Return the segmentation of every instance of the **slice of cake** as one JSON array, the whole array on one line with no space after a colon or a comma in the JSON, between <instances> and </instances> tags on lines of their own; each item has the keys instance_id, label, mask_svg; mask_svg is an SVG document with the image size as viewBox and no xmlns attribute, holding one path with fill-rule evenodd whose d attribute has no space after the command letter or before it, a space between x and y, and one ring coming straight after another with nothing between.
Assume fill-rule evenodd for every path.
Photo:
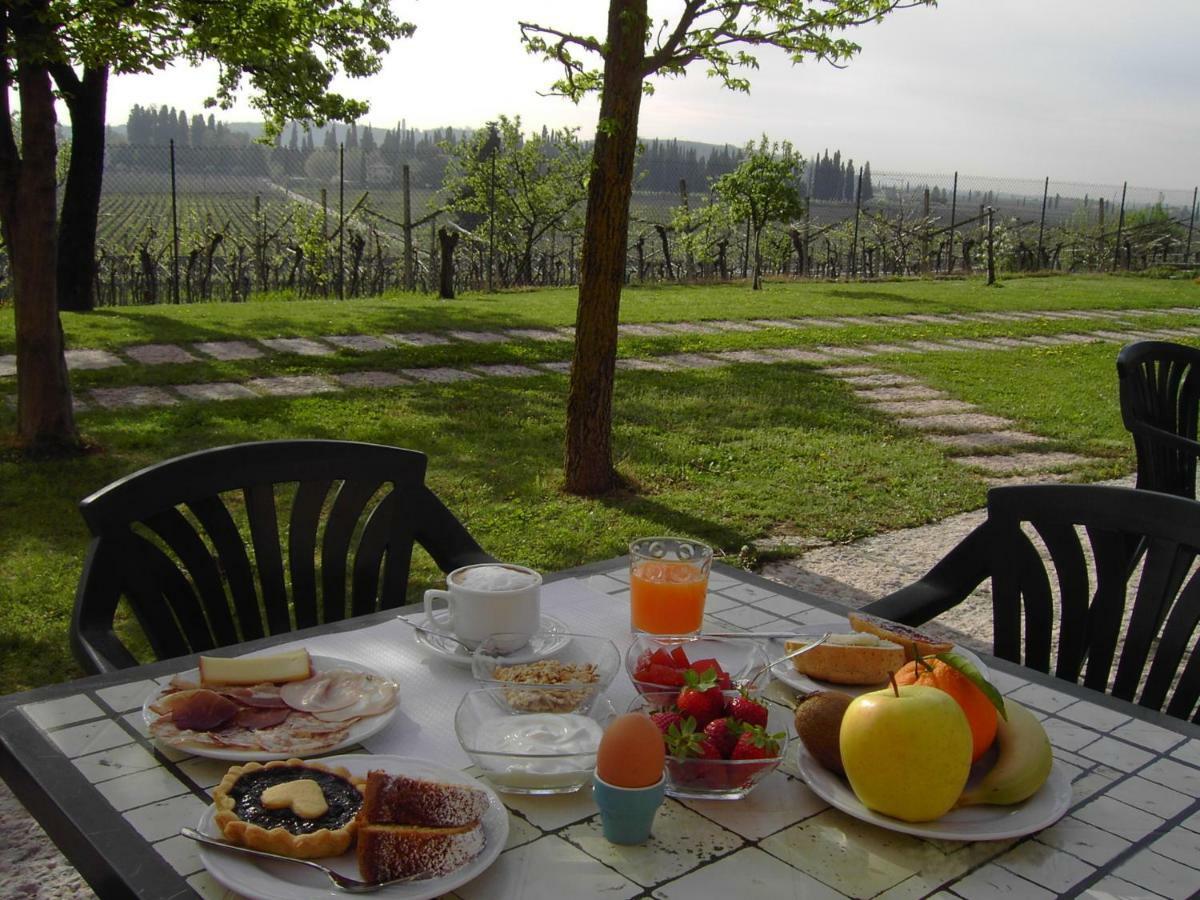
<instances>
[{"instance_id":1,"label":"slice of cake","mask_svg":"<svg viewBox=\"0 0 1200 900\"><path fill-rule=\"evenodd\" d=\"M418 779L375 770L368 774L363 803L358 815L357 859L362 877L369 881L382 881L420 873L443 876L465 864L483 849L485 841L481 820L489 805L487 793L470 786Z\"/></svg>"}]
</instances>

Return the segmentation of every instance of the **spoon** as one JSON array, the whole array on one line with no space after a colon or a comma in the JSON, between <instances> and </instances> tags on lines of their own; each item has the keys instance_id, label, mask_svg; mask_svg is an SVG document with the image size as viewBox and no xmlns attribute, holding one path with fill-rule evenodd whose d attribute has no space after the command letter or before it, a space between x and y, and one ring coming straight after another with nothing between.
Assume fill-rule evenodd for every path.
<instances>
[{"instance_id":1,"label":"spoon","mask_svg":"<svg viewBox=\"0 0 1200 900\"><path fill-rule=\"evenodd\" d=\"M183 827L180 831L181 835L203 844L239 853L280 861L301 864L317 869L325 873L336 888L349 893L363 893L372 892L389 885L428 879L434 876L433 872L426 871L381 882L367 882L344 875L322 864L306 859L290 857L246 847L208 836L190 827Z\"/></svg>"},{"instance_id":2,"label":"spoon","mask_svg":"<svg viewBox=\"0 0 1200 900\"><path fill-rule=\"evenodd\" d=\"M827 641L831 637L831 633L827 632L817 638L808 642L802 647L783 656L767 663L754 671L751 677L743 680L742 685L747 686L753 685L763 674L778 664L795 658L804 654Z\"/></svg>"}]
</instances>

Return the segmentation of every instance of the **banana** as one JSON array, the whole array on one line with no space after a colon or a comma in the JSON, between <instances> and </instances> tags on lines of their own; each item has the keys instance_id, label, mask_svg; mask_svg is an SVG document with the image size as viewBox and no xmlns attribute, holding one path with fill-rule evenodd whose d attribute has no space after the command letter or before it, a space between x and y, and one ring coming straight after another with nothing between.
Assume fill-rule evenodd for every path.
<instances>
[{"instance_id":1,"label":"banana","mask_svg":"<svg viewBox=\"0 0 1200 900\"><path fill-rule=\"evenodd\" d=\"M993 767L978 783L964 791L955 805L964 806L985 804L1008 805L1022 802L1037 792L1049 776L1053 762L1051 745L1041 722L1028 710L1011 699L1005 699L1007 718L999 717L997 733L997 759Z\"/></svg>"}]
</instances>

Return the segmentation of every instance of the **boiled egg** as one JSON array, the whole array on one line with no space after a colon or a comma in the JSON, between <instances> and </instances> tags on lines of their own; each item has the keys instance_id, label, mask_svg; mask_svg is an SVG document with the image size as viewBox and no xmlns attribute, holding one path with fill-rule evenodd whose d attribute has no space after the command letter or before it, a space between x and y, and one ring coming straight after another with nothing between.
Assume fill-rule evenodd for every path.
<instances>
[{"instance_id":1,"label":"boiled egg","mask_svg":"<svg viewBox=\"0 0 1200 900\"><path fill-rule=\"evenodd\" d=\"M627 788L642 788L656 784L663 775L665 752L662 733L646 713L636 712L617 716L609 725L602 736L597 753L596 775L603 781L612 786Z\"/></svg>"}]
</instances>

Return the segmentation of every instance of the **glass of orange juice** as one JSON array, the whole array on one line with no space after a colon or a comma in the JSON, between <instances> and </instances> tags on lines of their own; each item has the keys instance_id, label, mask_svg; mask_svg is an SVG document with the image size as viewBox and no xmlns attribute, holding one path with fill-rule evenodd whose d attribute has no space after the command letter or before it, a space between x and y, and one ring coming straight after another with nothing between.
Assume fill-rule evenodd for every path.
<instances>
[{"instance_id":1,"label":"glass of orange juice","mask_svg":"<svg viewBox=\"0 0 1200 900\"><path fill-rule=\"evenodd\" d=\"M634 631L658 634L687 634L700 632L713 552L710 546L684 538L655 537L635 539L630 545L631 626Z\"/></svg>"}]
</instances>

